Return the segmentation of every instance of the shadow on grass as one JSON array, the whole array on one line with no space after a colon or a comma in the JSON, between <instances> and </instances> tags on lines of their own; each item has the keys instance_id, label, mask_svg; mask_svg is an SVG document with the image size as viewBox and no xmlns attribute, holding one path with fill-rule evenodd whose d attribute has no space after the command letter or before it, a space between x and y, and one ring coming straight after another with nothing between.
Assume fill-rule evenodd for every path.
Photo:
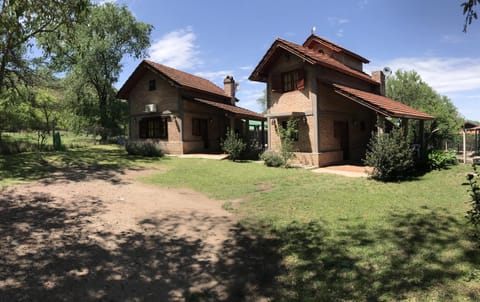
<instances>
[{"instance_id":1,"label":"shadow on grass","mask_svg":"<svg viewBox=\"0 0 480 302\"><path fill-rule=\"evenodd\" d=\"M202 234L215 231L216 225L229 225L226 217L213 217L198 213L170 214L160 217L144 218L138 221L138 229L121 231L106 227L92 227L89 222L106 211L102 201L94 198L69 203L45 194L20 195L13 190L2 190L0 197L0 301L256 301L267 298L277 301L358 301L401 300L412 294L429 292L433 287L444 290L439 300L455 300L458 289L450 285L466 276L461 266L478 266L480 262L477 250L464 242L463 223L445 212L426 209L415 213L391 213L391 228L369 229L356 226L332 237L322 223L293 223L286 227L274 230L256 225L235 225L230 228L227 239L218 247L203 239ZM194 226L198 236L182 235L181 230L187 225ZM472 299L479 299L478 292L471 292Z\"/></svg>"},{"instance_id":2,"label":"shadow on grass","mask_svg":"<svg viewBox=\"0 0 480 302\"><path fill-rule=\"evenodd\" d=\"M121 183L118 174L123 174L125 170L134 168L138 164L156 162L159 158L146 158L135 156L130 156L122 149L88 148L76 149L63 152L51 153L37 153L39 152L25 153L8 156L0 156L0 180L6 178L21 181L31 181L41 179L42 182L46 184L64 180L75 181L81 181L91 179L99 179L109 181L112 183Z\"/></svg>"},{"instance_id":3,"label":"shadow on grass","mask_svg":"<svg viewBox=\"0 0 480 302\"><path fill-rule=\"evenodd\" d=\"M212 232L215 226L230 223L227 217L212 217L197 213L164 215L160 218L146 218L138 221L139 229L119 231L101 227L92 228L89 224L94 217L105 212L103 201L94 199L80 200L72 204L45 194L20 195L13 190L4 190L0 194L0 248L2 252L0 259L0 301L242 301L249 297L259 297L267 295L268 288L261 286L272 284L272 279L281 265L278 255L272 249L268 239L254 237L239 226L232 226L229 232L230 238L220 247L212 246L211 242L201 239L204 232ZM199 236L179 235L184 225L194 225ZM265 250L273 252L265 254Z\"/></svg>"}]
</instances>

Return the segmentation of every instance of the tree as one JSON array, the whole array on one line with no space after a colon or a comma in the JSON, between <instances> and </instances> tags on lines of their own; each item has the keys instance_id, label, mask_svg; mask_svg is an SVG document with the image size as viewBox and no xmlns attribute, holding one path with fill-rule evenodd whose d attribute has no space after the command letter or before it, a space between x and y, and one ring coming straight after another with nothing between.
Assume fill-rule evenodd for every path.
<instances>
[{"instance_id":1,"label":"tree","mask_svg":"<svg viewBox=\"0 0 480 302\"><path fill-rule=\"evenodd\" d=\"M34 45L34 39L40 38L46 34L56 34L59 32L68 33L72 26L83 18L84 13L87 9L89 0L44 0L40 1L24 0L0 0L0 95L4 92L6 87L14 88L18 87L19 82L28 82L32 79L30 66L32 62L25 58L26 50ZM59 38L55 39L50 39L49 42L42 45L46 49L59 42Z\"/></svg>"},{"instance_id":2,"label":"tree","mask_svg":"<svg viewBox=\"0 0 480 302\"><path fill-rule=\"evenodd\" d=\"M263 90L263 95L262 97L257 99L256 101L261 107L262 113L266 113L267 109L267 100L266 89Z\"/></svg>"},{"instance_id":3,"label":"tree","mask_svg":"<svg viewBox=\"0 0 480 302\"><path fill-rule=\"evenodd\" d=\"M478 17L477 13L474 9L474 8L480 1L478 0L469 0L461 4L462 8L463 6L463 13L465 16L465 22L463 31L467 33L467 26L471 24L474 19L478 19Z\"/></svg>"},{"instance_id":4,"label":"tree","mask_svg":"<svg viewBox=\"0 0 480 302\"><path fill-rule=\"evenodd\" d=\"M135 58L146 56L146 51L150 44L150 35L152 26L136 20L132 14L125 6L121 6L111 3L93 6L87 22L75 25L73 38L68 39L65 44L51 50L55 54L53 62L58 69L67 71L70 78L76 78L76 87L82 89L76 92L81 94L84 89L92 89L95 93L99 124L102 129L102 141L107 140L108 130L118 128L118 109L127 106L119 104L120 101L115 98L116 92L113 85L117 80L122 68L121 62L125 55L129 55ZM48 40L41 41L47 43L49 39L54 39L56 35L51 35Z\"/></svg>"},{"instance_id":5,"label":"tree","mask_svg":"<svg viewBox=\"0 0 480 302\"><path fill-rule=\"evenodd\" d=\"M421 79L420 75L414 71L407 71L399 70L387 80L386 89L386 94L388 97L434 116L434 120L425 122L425 133L430 147L435 147L439 148L444 140L451 140L457 137L458 132L463 122L456 108L448 97L439 94ZM419 133L419 129L417 129L417 125L413 124L410 128L410 137L415 133Z\"/></svg>"}]
</instances>

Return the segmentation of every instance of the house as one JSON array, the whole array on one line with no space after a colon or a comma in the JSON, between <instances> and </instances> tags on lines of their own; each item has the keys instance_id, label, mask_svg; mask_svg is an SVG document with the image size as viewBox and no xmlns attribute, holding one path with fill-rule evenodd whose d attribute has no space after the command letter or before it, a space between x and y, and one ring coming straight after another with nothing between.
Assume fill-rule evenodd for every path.
<instances>
[{"instance_id":1,"label":"house","mask_svg":"<svg viewBox=\"0 0 480 302\"><path fill-rule=\"evenodd\" d=\"M143 60L116 94L118 98L127 99L130 111L129 138L133 140L149 140L159 144L164 152L171 154L202 153L219 152L221 139L225 137L228 128L233 129L243 137L248 137L250 120L259 121L263 124L265 118L261 114L236 106L238 100L235 96L236 85L232 76L226 76L223 89L203 78L172 68L146 60Z\"/></svg>"},{"instance_id":2,"label":"house","mask_svg":"<svg viewBox=\"0 0 480 302\"><path fill-rule=\"evenodd\" d=\"M407 129L409 119L419 123L422 130L425 120L432 119L432 116L385 97L385 76L382 71L376 71L369 75L363 72L363 64L370 63L367 59L353 52L313 34L301 45L278 38L273 43L251 74L249 80L267 83L267 101L268 145L270 150L280 150L280 140L275 129L285 124L289 118L298 118L298 132L295 137L296 159L299 163L314 166L322 166L347 161L360 161L364 156L373 130L382 132L394 121L400 121L403 127ZM424 145L423 132L417 138L419 145Z\"/></svg>"}]
</instances>

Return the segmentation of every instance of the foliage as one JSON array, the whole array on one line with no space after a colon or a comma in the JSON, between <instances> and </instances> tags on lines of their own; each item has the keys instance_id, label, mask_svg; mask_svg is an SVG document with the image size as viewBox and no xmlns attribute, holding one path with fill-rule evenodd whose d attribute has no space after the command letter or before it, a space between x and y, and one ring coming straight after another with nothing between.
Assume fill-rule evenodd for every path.
<instances>
[{"instance_id":1,"label":"foliage","mask_svg":"<svg viewBox=\"0 0 480 302\"><path fill-rule=\"evenodd\" d=\"M113 84L117 81L122 68L121 60L127 55L136 58L144 57L150 44L149 38L152 26L136 20L132 13L126 7L107 2L93 7L87 21L74 27L74 38L69 39L63 44L51 49L55 56L53 61L55 67L59 70L68 71L69 80L76 82L74 86L78 89L74 93L84 106L79 106L78 111L86 110L86 114L97 113L98 127L101 131L102 141L106 141L111 131L117 130L126 124L127 104L116 99L116 92ZM43 43L56 39L55 35L50 35ZM93 93L95 100L90 99Z\"/></svg>"},{"instance_id":2,"label":"foliage","mask_svg":"<svg viewBox=\"0 0 480 302\"><path fill-rule=\"evenodd\" d=\"M229 159L233 161L235 161L240 158L241 154L245 150L247 145L239 136L233 129L229 129L224 140L221 143L222 150L228 154L229 154Z\"/></svg>"},{"instance_id":3,"label":"foliage","mask_svg":"<svg viewBox=\"0 0 480 302\"><path fill-rule=\"evenodd\" d=\"M432 150L428 155L428 164L431 170L438 169L436 170L444 169L448 166L457 164L457 162L456 151L452 150L450 151Z\"/></svg>"},{"instance_id":4,"label":"foliage","mask_svg":"<svg viewBox=\"0 0 480 302\"><path fill-rule=\"evenodd\" d=\"M262 152L262 149L260 143L255 139L251 139L245 144L245 148L242 152L240 156L240 159L245 160L258 160L261 152Z\"/></svg>"},{"instance_id":5,"label":"foliage","mask_svg":"<svg viewBox=\"0 0 480 302\"><path fill-rule=\"evenodd\" d=\"M256 100L257 104L259 104L263 114L267 112L267 95L266 88L265 90L264 88L262 97L261 97Z\"/></svg>"},{"instance_id":6,"label":"foliage","mask_svg":"<svg viewBox=\"0 0 480 302\"><path fill-rule=\"evenodd\" d=\"M472 224L477 228L480 224L480 178L477 169L477 167L474 163L473 168L473 172L467 174L467 180L470 186L470 190L471 202L470 200L471 209L467 212L467 216L471 224Z\"/></svg>"},{"instance_id":7,"label":"foliage","mask_svg":"<svg viewBox=\"0 0 480 302\"><path fill-rule=\"evenodd\" d=\"M41 1L21 0L4 0L0 2L0 94L10 88L16 89L18 83L29 83L34 79L31 68L31 62L25 56L27 49L34 46L34 40L40 39L47 34L51 34L56 35L56 39L52 39L45 43L41 44L47 55L49 54L48 49L54 45L60 43L59 34L61 31L65 36L68 36L73 25L84 20L85 15L89 2L88 0L45 0Z\"/></svg>"},{"instance_id":8,"label":"foliage","mask_svg":"<svg viewBox=\"0 0 480 302\"><path fill-rule=\"evenodd\" d=\"M386 94L388 97L429 114L436 118L430 121L425 121L425 133L426 141L431 149L435 149L442 148L444 140L451 140L458 136L458 132L464 122L457 109L448 97L440 95L421 79L420 75L414 71L408 71L398 70L394 75L388 78L386 85ZM412 139L419 135L420 131L417 123L410 122L409 136Z\"/></svg>"},{"instance_id":9,"label":"foliage","mask_svg":"<svg viewBox=\"0 0 480 302\"><path fill-rule=\"evenodd\" d=\"M471 24L474 19L478 19L478 17L477 13L474 9L475 6L479 4L480 0L469 0L461 4L462 8L463 6L463 15L465 15L465 22L463 31L467 33L467 26Z\"/></svg>"},{"instance_id":10,"label":"foliage","mask_svg":"<svg viewBox=\"0 0 480 302\"><path fill-rule=\"evenodd\" d=\"M415 165L413 148L409 144L402 130L395 128L390 131L392 132L380 134L373 133L370 141L364 162L367 165L373 167L373 171L371 176L375 179L385 181L400 180L405 179L410 177L414 171L414 165Z\"/></svg>"},{"instance_id":11,"label":"foliage","mask_svg":"<svg viewBox=\"0 0 480 302\"><path fill-rule=\"evenodd\" d=\"M284 166L284 161L282 157L277 152L268 150L268 151L263 152L260 157L261 160L263 160L265 165L271 167L277 167Z\"/></svg>"},{"instance_id":12,"label":"foliage","mask_svg":"<svg viewBox=\"0 0 480 302\"><path fill-rule=\"evenodd\" d=\"M284 167L288 167L288 162L295 157L294 150L295 152L295 138L298 132L298 119L294 118L290 118L287 122L285 129L282 125L279 125L277 129L277 133L280 138L281 144L280 156L282 157Z\"/></svg>"},{"instance_id":13,"label":"foliage","mask_svg":"<svg viewBox=\"0 0 480 302\"><path fill-rule=\"evenodd\" d=\"M159 146L160 145L153 143L155 142L147 141L127 141L125 145L125 149L129 155L136 155L148 157L160 157L164 155L163 152Z\"/></svg>"}]
</instances>

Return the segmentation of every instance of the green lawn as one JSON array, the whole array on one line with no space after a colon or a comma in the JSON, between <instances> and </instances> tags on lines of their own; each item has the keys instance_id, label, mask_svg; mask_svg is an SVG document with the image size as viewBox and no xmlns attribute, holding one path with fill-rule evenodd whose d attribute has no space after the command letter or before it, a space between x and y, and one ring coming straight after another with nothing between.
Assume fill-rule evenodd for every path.
<instances>
[{"instance_id":1,"label":"green lawn","mask_svg":"<svg viewBox=\"0 0 480 302\"><path fill-rule=\"evenodd\" d=\"M477 247L470 236L465 217L468 199L467 186L462 185L469 167L456 166L448 170L434 171L412 181L397 183L382 183L371 180L329 175L319 175L305 170L268 168L256 163L235 163L231 162L193 159L173 159L161 164L169 169L165 172L150 176L142 181L170 187L188 187L222 200L243 200L236 210L245 228L268 242L263 242L261 251L267 259L278 253L281 258L281 272L275 275L275 286L279 300L293 301L373 301L380 300L445 301L464 301L480 299L480 258Z\"/></svg>"},{"instance_id":2,"label":"green lawn","mask_svg":"<svg viewBox=\"0 0 480 302\"><path fill-rule=\"evenodd\" d=\"M213 198L233 202L235 214L239 217L242 236L235 237L245 250L250 252L252 259L260 259L256 272L262 288L273 288L270 292L275 301L472 301L480 299L480 260L478 244L470 235L471 230L465 219L468 197L465 174L471 168L459 165L447 170L431 172L415 180L399 183L381 183L366 179L314 173L299 169L269 168L257 163L221 161L167 157L158 160L127 156L119 147L92 147L56 153L30 153L0 157L0 185L46 178L57 172L91 175L148 165L162 168L155 174L140 180L166 187L187 187L205 193Z\"/></svg>"}]
</instances>

